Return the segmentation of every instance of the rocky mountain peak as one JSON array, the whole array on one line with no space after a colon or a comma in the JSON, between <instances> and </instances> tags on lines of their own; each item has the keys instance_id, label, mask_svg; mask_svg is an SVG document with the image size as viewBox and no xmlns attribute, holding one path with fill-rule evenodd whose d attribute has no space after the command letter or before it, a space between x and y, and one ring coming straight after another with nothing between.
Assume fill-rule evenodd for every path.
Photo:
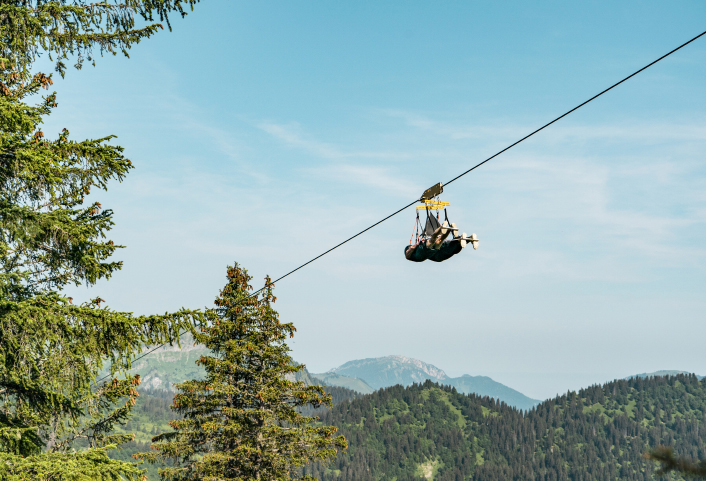
<instances>
[{"instance_id":1,"label":"rocky mountain peak","mask_svg":"<svg viewBox=\"0 0 706 481\"><path fill-rule=\"evenodd\" d=\"M420 383L429 379L436 382L443 382L449 378L444 371L430 364L425 363L419 360L399 355L393 355L377 358L372 358L350 361L328 372L331 373L365 380L373 389L399 384L406 386L415 383Z\"/></svg>"}]
</instances>

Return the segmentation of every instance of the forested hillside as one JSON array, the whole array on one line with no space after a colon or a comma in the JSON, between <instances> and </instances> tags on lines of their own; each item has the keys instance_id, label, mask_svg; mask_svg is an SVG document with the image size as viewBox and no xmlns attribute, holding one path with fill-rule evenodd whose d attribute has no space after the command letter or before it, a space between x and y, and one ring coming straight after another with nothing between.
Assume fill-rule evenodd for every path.
<instances>
[{"instance_id":1,"label":"forested hillside","mask_svg":"<svg viewBox=\"0 0 706 481\"><path fill-rule=\"evenodd\" d=\"M349 442L349 449L340 455L330 467L312 466L305 471L325 481L397 480L402 481L427 479L460 481L466 479L485 480L636 480L653 479L654 466L642 458L644 452L659 444L673 445L678 455L706 458L706 385L693 376L680 375L645 379L637 378L595 386L546 401L526 413L484 397L460 394L454 389L428 382L404 388L396 386L341 404L322 416L323 423L338 426Z\"/></svg>"},{"instance_id":2,"label":"forested hillside","mask_svg":"<svg viewBox=\"0 0 706 481\"><path fill-rule=\"evenodd\" d=\"M172 431L168 424L170 420L179 418L169 408L175 393L165 390L142 390L133 411L133 418L127 424L115 430L119 433L134 433L134 440L125 444L118 450L109 451L110 458L133 462L132 455L139 452L149 451L152 437L162 432ZM148 480L158 480L158 466L146 464L140 467L148 469Z\"/></svg>"},{"instance_id":3,"label":"forested hillside","mask_svg":"<svg viewBox=\"0 0 706 481\"><path fill-rule=\"evenodd\" d=\"M361 359L350 361L325 373L311 375L326 384L346 387L364 394L371 393L375 390L396 385L408 386L414 383L423 383L427 380L441 384L452 386L462 393L493 397L519 409L527 410L539 404L539 400L529 398L523 394L488 377L479 375L473 376L467 374L454 378L450 377L440 368L417 359L396 355L382 357Z\"/></svg>"},{"instance_id":4,"label":"forested hillside","mask_svg":"<svg viewBox=\"0 0 706 481\"><path fill-rule=\"evenodd\" d=\"M455 389L428 382L404 388L396 386L363 396L340 387L327 387L334 400L334 409L305 412L318 415L324 423L337 426L350 445L329 467L311 466L306 471L324 481L394 480L403 481L428 479L461 481L470 479L487 481L504 480L652 480L655 466L641 457L645 451L659 444L673 445L678 455L706 459L706 381L699 381L693 374L643 379L636 378L595 386L546 401L527 413L485 397L459 394ZM128 460L133 453L148 450L152 435L169 429L167 422L175 417L168 408L173 392L145 390L138 399L133 420L119 431L136 433L135 441L112 453L113 458ZM156 479L157 466L149 466L150 479Z\"/></svg>"},{"instance_id":5,"label":"forested hillside","mask_svg":"<svg viewBox=\"0 0 706 481\"><path fill-rule=\"evenodd\" d=\"M132 461L132 454L149 451L152 437L159 433L171 431L168 421L180 418L168 407L173 403L174 391L147 389L142 389L133 411L133 417L128 423L115 429L117 433L134 435L134 440L125 444L118 450L110 451L110 458L128 461ZM334 406L340 403L358 398L360 394L345 388L334 386L326 386L325 391L332 396L332 401ZM140 467L148 469L148 480L159 480L158 471L159 465L144 464ZM322 408L313 409L309 408L299 410L306 416L320 416L328 409ZM83 445L77 444L76 447L80 449Z\"/></svg>"}]
</instances>

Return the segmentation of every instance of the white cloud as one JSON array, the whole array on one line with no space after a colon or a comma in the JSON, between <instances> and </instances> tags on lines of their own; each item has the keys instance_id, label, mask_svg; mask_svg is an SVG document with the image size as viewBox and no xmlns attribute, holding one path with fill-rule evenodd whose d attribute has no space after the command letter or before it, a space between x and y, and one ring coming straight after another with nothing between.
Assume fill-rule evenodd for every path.
<instances>
[{"instance_id":1,"label":"white cloud","mask_svg":"<svg viewBox=\"0 0 706 481\"><path fill-rule=\"evenodd\" d=\"M692 240L693 230L704 230L706 208L702 177L693 173L701 167L700 153L706 141L706 126L700 124L680 126L645 122L629 126L554 125L520 152L512 151L465 179L475 184L473 192L452 206L452 212L485 209L496 209L492 221L501 234L511 238L516 230L525 229L547 239L533 246L498 239L504 250L499 264L504 276L519 277L540 274L562 279L607 280L630 282L643 278L649 268L640 268L638 258L647 266L683 266L706 261L706 250ZM497 145L515 140L532 129L524 126L471 126L439 121L415 113L381 110L383 116L403 119L406 128L394 137L365 139L387 153L372 164L364 159L355 143L347 149L303 135L298 125L260 124L260 129L290 145L337 163L303 168L308 177L335 181L332 186L344 184L364 186L410 199L416 197L423 188L419 182L420 173L428 176L440 167L447 170L465 166L469 147L478 152L478 143ZM594 151L600 139L610 141L608 156ZM430 169L427 156L434 151L438 160ZM402 165L383 161L401 158L409 159ZM680 155L674 155L673 143L681 146ZM460 182L452 188L458 193Z\"/></svg>"},{"instance_id":2,"label":"white cloud","mask_svg":"<svg viewBox=\"0 0 706 481\"><path fill-rule=\"evenodd\" d=\"M292 124L288 126L265 122L258 125L259 128L276 138L289 145L301 148L321 157L329 159L340 159L348 156L338 149L328 144L313 140L306 140L300 134L295 132L296 126Z\"/></svg>"},{"instance_id":3,"label":"white cloud","mask_svg":"<svg viewBox=\"0 0 706 481\"><path fill-rule=\"evenodd\" d=\"M305 169L313 176L343 183L353 183L376 188L382 197L391 194L406 198L410 201L418 197L423 190L419 185L405 178L405 174L398 169L393 169L381 166L359 165L348 163L315 168Z\"/></svg>"},{"instance_id":4,"label":"white cloud","mask_svg":"<svg viewBox=\"0 0 706 481\"><path fill-rule=\"evenodd\" d=\"M682 142L687 141L706 141L706 124L698 122L686 122L681 124L673 122L658 123L652 122L647 123L638 119L631 122L624 121L618 124L589 125L583 124L566 125L566 121L562 119L536 135L550 142L577 140L582 141L600 139L615 139L623 141L636 140L647 140L651 142L666 141ZM553 119L542 119L533 125L521 125L513 123L495 121L484 124L462 123L437 120L418 113L398 110L379 110L380 114L393 118L399 118L409 127L453 140L474 139L496 139L511 138L515 142Z\"/></svg>"},{"instance_id":5,"label":"white cloud","mask_svg":"<svg viewBox=\"0 0 706 481\"><path fill-rule=\"evenodd\" d=\"M696 226L705 227L702 215L690 212L670 215L671 207L655 212L640 207L641 200L626 199L621 187L630 192L630 187L616 180L616 171L604 165L598 165L580 157L569 157L562 159L545 159L533 156L524 156L510 164L495 165L486 177L492 183L486 190L498 189L508 198L520 196L523 202L513 207L513 212L506 214L509 221L522 223L522 218L543 226L552 226L562 237L552 243L558 248L562 248L556 241L564 241L564 248L577 248L588 251L603 249L608 259L619 253L630 256L640 255L649 257L657 265L683 263L706 258L706 250L690 246L682 238L685 229ZM683 192L682 202L700 203L698 199ZM654 189L659 180L649 179L646 189ZM619 174L620 178L630 175L624 168ZM674 199L664 198L662 204L674 203ZM650 199L649 204L658 204ZM569 258L562 263L569 264Z\"/></svg>"},{"instance_id":6,"label":"white cloud","mask_svg":"<svg viewBox=\"0 0 706 481\"><path fill-rule=\"evenodd\" d=\"M348 151L333 144L311 139L301 132L301 127L295 123L285 125L268 122L257 123L257 127L266 132L287 145L299 148L315 155L321 158L333 160L369 159L386 160L397 160L409 158L409 154L405 152L396 150L367 150L364 148L360 150Z\"/></svg>"}]
</instances>

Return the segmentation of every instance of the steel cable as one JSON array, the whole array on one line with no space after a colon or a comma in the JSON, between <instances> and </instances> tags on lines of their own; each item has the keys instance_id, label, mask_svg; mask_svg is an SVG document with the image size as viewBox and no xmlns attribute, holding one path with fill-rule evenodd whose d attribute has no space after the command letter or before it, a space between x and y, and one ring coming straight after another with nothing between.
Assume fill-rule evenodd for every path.
<instances>
[{"instance_id":1,"label":"steel cable","mask_svg":"<svg viewBox=\"0 0 706 481\"><path fill-rule=\"evenodd\" d=\"M607 88L585 101L513 143L445 183L445 187L462 177L524 141L577 110L652 66L686 46L703 36L706 35L705 31L691 39ZM271 282L271 286L315 261L359 236L371 229L393 217L421 200L417 199L352 236L342 242ZM162 347L166 345L166 342L137 357L133 362L141 359ZM265 286L249 295L246 299L253 297L263 291L268 286ZM109 377L109 374L96 382L100 382ZM189 331L184 331L180 336L184 334Z\"/></svg>"}]
</instances>

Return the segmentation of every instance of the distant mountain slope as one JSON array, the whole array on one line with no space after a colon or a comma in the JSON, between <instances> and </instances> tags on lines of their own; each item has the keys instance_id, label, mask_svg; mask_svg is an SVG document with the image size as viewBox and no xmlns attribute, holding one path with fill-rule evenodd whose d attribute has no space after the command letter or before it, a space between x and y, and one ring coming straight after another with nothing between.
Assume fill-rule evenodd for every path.
<instances>
[{"instance_id":1,"label":"distant mountain slope","mask_svg":"<svg viewBox=\"0 0 706 481\"><path fill-rule=\"evenodd\" d=\"M456 378L451 378L442 370L437 367L419 360L403 356L390 356L350 361L326 373L314 375L328 384L344 386L356 390L348 379L355 379L362 380L374 389L378 389L399 384L404 386L408 386L414 383L422 383L428 380L455 387L458 391L465 394L472 393L482 396L493 397L519 409L527 410L539 404L539 400L532 399L517 391L493 380L485 376L474 376L466 375ZM344 376L345 383L333 376Z\"/></svg>"},{"instance_id":2,"label":"distant mountain slope","mask_svg":"<svg viewBox=\"0 0 706 481\"><path fill-rule=\"evenodd\" d=\"M203 355L209 355L210 351L203 346L195 343L191 335L187 333L181 339L181 348L176 344L172 346L166 345L134 363L131 373L140 374L143 388L157 390L162 389L174 391L174 384L191 379L201 379L206 375L203 367L196 365L195 361ZM322 383L313 379L306 368L295 375L295 380L302 381L309 385Z\"/></svg>"},{"instance_id":3,"label":"distant mountain slope","mask_svg":"<svg viewBox=\"0 0 706 481\"><path fill-rule=\"evenodd\" d=\"M653 372L637 374L630 376L624 379L629 379L637 377L641 378L645 378L658 376L662 377L667 376L675 376L680 374L687 375L693 374L686 371L672 370L661 370ZM699 380L705 378L702 376L696 375Z\"/></svg>"},{"instance_id":4,"label":"distant mountain slope","mask_svg":"<svg viewBox=\"0 0 706 481\"><path fill-rule=\"evenodd\" d=\"M379 388L400 384L405 386L430 380L455 387L460 393L473 393L483 396L493 397L519 409L529 409L540 402L485 376L473 376L465 375L458 378L449 378L442 369L418 360L402 356L388 356L386 357L350 361L328 372L319 374L310 374L306 369L296 374L296 379L311 384L321 384L346 388L362 394L368 394ZM144 388L174 390L174 384L190 379L199 379L204 377L205 371L194 363L200 356L209 354L209 350L195 343L189 334L182 337L181 346L165 346L146 356L135 363L132 373L140 374Z\"/></svg>"},{"instance_id":5,"label":"distant mountain slope","mask_svg":"<svg viewBox=\"0 0 706 481\"><path fill-rule=\"evenodd\" d=\"M486 376L475 376L466 375L456 378L452 378L443 383L454 387L460 392L464 394L476 394L480 396L487 396L494 398L518 409L528 410L538 405L541 401L529 398L523 394Z\"/></svg>"},{"instance_id":6,"label":"distant mountain slope","mask_svg":"<svg viewBox=\"0 0 706 481\"><path fill-rule=\"evenodd\" d=\"M364 381L364 380L341 375L331 372L327 373L320 373L322 374L310 373L311 377L324 384L330 386L337 386L346 388L362 394L367 394L371 393L375 390Z\"/></svg>"},{"instance_id":7,"label":"distant mountain slope","mask_svg":"<svg viewBox=\"0 0 706 481\"><path fill-rule=\"evenodd\" d=\"M415 359L397 355L383 357L349 361L337 368L331 370L328 372L350 377L362 379L374 389L378 389L399 384L405 386L426 381L427 379L437 382L442 382L448 378L444 371L434 366Z\"/></svg>"},{"instance_id":8,"label":"distant mountain slope","mask_svg":"<svg viewBox=\"0 0 706 481\"><path fill-rule=\"evenodd\" d=\"M349 448L339 454L332 466L325 467L315 465L305 468L305 473L318 477L322 481L423 481L431 479L438 481L570 481L657 480L654 464L643 459L642 454L658 444L672 445L679 456L703 457L706 450L706 381L700 381L693 375L613 381L602 386L594 386L545 401L525 414L489 398L460 394L452 389L429 382L404 388L397 386L384 389L337 406L322 416L321 423L336 426L349 441Z\"/></svg>"},{"instance_id":9,"label":"distant mountain slope","mask_svg":"<svg viewBox=\"0 0 706 481\"><path fill-rule=\"evenodd\" d=\"M201 379L205 374L204 369L194 363L198 358L209 353L208 349L201 345L195 344L191 335L187 334L181 337L181 348L176 344L172 346L166 345L144 357L135 363L131 372L141 376L143 387L150 389L159 389L174 390L173 384L182 382L189 379Z\"/></svg>"}]
</instances>

